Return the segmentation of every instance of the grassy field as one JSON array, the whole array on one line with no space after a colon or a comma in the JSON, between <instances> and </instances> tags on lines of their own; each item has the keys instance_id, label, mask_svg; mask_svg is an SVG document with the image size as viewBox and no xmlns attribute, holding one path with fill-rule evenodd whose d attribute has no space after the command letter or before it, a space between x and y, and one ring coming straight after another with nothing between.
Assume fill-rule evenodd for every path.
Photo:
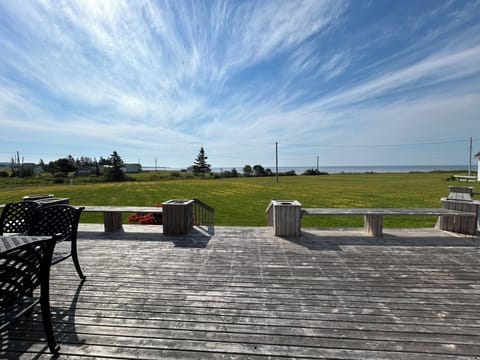
<instances>
[{"instance_id":1,"label":"grassy field","mask_svg":"<svg viewBox=\"0 0 480 360\"><path fill-rule=\"evenodd\" d=\"M53 193L57 197L69 197L72 205L129 205L150 206L173 198L198 198L215 208L215 225L262 226L266 224L265 210L271 199L297 199L306 207L440 207L440 198L448 196L448 185L472 186L476 192L480 191L480 186L474 183L447 181L449 174L441 173L411 173L409 174L341 174L321 176L302 176L280 177L277 185L275 177L215 179L202 180L198 179L150 180L152 175L141 174L136 181L117 183L74 183L50 185L3 183L0 190L0 203L20 200L24 195L33 194ZM303 226L340 227L362 226L362 217L305 217L302 221ZM414 227L433 226L436 218L424 217L386 217L385 227ZM82 214L81 222L103 222L101 214Z\"/></svg>"}]
</instances>

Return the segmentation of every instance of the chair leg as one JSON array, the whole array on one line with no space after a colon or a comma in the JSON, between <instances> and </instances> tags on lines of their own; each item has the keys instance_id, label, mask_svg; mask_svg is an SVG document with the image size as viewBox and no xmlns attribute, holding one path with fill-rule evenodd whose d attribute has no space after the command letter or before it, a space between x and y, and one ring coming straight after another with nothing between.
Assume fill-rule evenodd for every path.
<instances>
[{"instance_id":1,"label":"chair leg","mask_svg":"<svg viewBox=\"0 0 480 360\"><path fill-rule=\"evenodd\" d=\"M59 350L60 346L57 346L53 331L51 317L49 297L49 280L47 276L42 282L41 287L41 291L40 302L42 314L43 324L46 337L50 352L53 354L57 354Z\"/></svg>"},{"instance_id":2,"label":"chair leg","mask_svg":"<svg viewBox=\"0 0 480 360\"><path fill-rule=\"evenodd\" d=\"M72 259L77 272L79 276L82 280L83 282L86 278L86 277L83 273L80 266L78 258L77 248L76 244L76 240L75 240L71 242L71 249Z\"/></svg>"}]
</instances>

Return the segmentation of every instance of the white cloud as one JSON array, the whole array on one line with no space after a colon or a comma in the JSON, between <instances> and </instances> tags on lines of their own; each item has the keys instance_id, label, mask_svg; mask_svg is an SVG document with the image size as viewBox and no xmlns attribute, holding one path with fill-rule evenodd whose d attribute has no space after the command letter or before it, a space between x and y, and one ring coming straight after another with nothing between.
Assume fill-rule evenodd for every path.
<instances>
[{"instance_id":1,"label":"white cloud","mask_svg":"<svg viewBox=\"0 0 480 360\"><path fill-rule=\"evenodd\" d=\"M181 165L197 152L201 143L226 162L236 159L259 157L258 162L267 162L274 141L298 145L291 159L299 159L303 150L301 144L368 143L388 135L389 128L405 143L412 136L406 129L413 126L426 138L429 134L424 131L435 124L438 138L449 132L448 119L462 116L462 126L467 127L479 108L475 103L479 89L474 85L480 74L480 46L476 36L475 14L461 9L447 16L450 7L438 6L436 13L425 12L422 22L410 22L406 26L415 36L405 42L406 46L394 50L382 48L382 56L373 56L380 45L401 37L395 30L402 27L370 18L362 25L362 34L349 34L349 20L361 21L362 14L350 13L353 4L341 1L215 1L206 3L195 1L44 1L22 3L0 2L0 119L3 138L15 139L15 133L29 134L32 139L69 145L61 139L62 133L90 146L83 156L94 156L95 143L116 148L121 145L129 155L162 151L172 154L172 164ZM438 26L432 21L443 14ZM433 28L429 34L421 33L428 27ZM170 149L180 154L175 160ZM383 33L374 32L382 27Z\"/></svg>"},{"instance_id":2,"label":"white cloud","mask_svg":"<svg viewBox=\"0 0 480 360\"><path fill-rule=\"evenodd\" d=\"M341 93L322 99L315 104L314 107L337 106L353 105L358 102L369 100L374 100L379 97L387 95L410 84L410 91L427 83L427 85L444 82L465 77L469 75L478 75L480 72L480 66L477 60L480 58L480 45L454 53L449 53L441 52L433 55L421 61L401 69L396 69L390 72L378 76Z\"/></svg>"}]
</instances>

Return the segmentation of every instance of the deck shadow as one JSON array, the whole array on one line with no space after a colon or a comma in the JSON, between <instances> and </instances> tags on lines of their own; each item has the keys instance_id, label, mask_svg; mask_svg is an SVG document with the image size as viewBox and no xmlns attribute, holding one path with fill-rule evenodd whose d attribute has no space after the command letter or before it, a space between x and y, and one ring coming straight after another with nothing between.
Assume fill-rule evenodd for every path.
<instances>
[{"instance_id":1,"label":"deck shadow","mask_svg":"<svg viewBox=\"0 0 480 360\"><path fill-rule=\"evenodd\" d=\"M86 343L86 341L79 338L78 334L76 332L75 319L76 309L79 299L82 288L86 281L81 281L77 287L73 296L70 307L66 308L52 307L52 320L54 324L54 331L56 335L57 342L61 346L62 342L66 342L80 345ZM85 280L88 281L88 278ZM60 351L61 354L61 347Z\"/></svg>"},{"instance_id":2,"label":"deck shadow","mask_svg":"<svg viewBox=\"0 0 480 360\"><path fill-rule=\"evenodd\" d=\"M422 232L418 235L415 235L415 230L409 231L390 231L387 229L382 237L372 237L364 233L353 231L317 230L311 230L307 229L302 231L301 237L282 237L286 240L309 249L309 250L326 251L342 251L342 246L403 247L461 247L480 248L480 237L468 235L464 236L441 231L430 231L427 233Z\"/></svg>"},{"instance_id":3,"label":"deck shadow","mask_svg":"<svg viewBox=\"0 0 480 360\"><path fill-rule=\"evenodd\" d=\"M49 355L51 359L56 359L60 357L62 352L62 343L72 343L80 345L87 342L79 338L75 330L75 318L76 308L82 287L85 282L80 281L74 294L70 306L67 308L50 306L51 315L56 342L60 349L58 354L51 354L45 339L45 334L41 317L41 312L39 304L30 316L23 316L0 333L0 359L16 359L28 351L32 343L40 343L44 345L32 359L39 359ZM16 340L14 345L13 343L14 338Z\"/></svg>"},{"instance_id":4,"label":"deck shadow","mask_svg":"<svg viewBox=\"0 0 480 360\"><path fill-rule=\"evenodd\" d=\"M137 228L133 231L126 231L106 232L94 230L94 231L79 229L78 234L78 238L81 242L82 239L95 240L125 240L144 241L167 242L173 243L175 247L188 248L206 248L212 236L209 229L206 229L195 227L187 234L181 235L166 235L156 229L152 230L146 227L143 228L146 231L142 231L142 226Z\"/></svg>"}]
</instances>

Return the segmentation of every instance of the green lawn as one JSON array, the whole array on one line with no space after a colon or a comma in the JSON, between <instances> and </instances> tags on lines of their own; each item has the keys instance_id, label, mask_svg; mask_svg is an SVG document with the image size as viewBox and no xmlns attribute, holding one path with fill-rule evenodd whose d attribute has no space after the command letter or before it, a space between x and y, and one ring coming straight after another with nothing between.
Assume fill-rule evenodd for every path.
<instances>
[{"instance_id":1,"label":"green lawn","mask_svg":"<svg viewBox=\"0 0 480 360\"><path fill-rule=\"evenodd\" d=\"M302 176L280 177L277 185L275 177L259 178L201 179L188 179L149 181L142 174L137 181L117 183L97 183L41 185L33 184L1 184L0 195L0 203L15 201L28 194L53 193L57 197L69 197L72 205L129 205L150 206L173 198L198 198L215 208L215 225L228 225L261 226L266 224L265 210L271 199L297 199L306 207L440 207L440 198L448 196L448 185L473 186L475 191L480 191L480 186L473 183L446 181L448 174L442 173L414 173L410 174L343 174L320 176ZM306 217L302 220L303 226L337 227L342 226L362 226L362 218L348 216L344 217ZM412 227L433 226L436 218L424 217L386 217L385 227ZM102 214L83 214L81 222L102 222Z\"/></svg>"}]
</instances>

